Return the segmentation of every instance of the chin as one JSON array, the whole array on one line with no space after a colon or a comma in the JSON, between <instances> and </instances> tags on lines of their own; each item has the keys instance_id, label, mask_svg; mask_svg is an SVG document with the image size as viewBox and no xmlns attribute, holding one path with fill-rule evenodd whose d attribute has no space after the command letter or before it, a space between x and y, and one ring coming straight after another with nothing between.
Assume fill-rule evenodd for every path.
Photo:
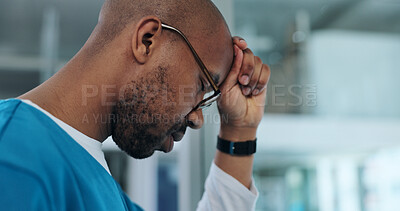
<instances>
[{"instance_id":1,"label":"chin","mask_svg":"<svg viewBox=\"0 0 400 211\"><path fill-rule=\"evenodd\" d=\"M132 157L136 159L145 159L150 157L154 154L155 150L152 151L146 154L135 154L130 157Z\"/></svg>"},{"instance_id":2,"label":"chin","mask_svg":"<svg viewBox=\"0 0 400 211\"><path fill-rule=\"evenodd\" d=\"M136 159L144 159L149 157L153 155L155 151L155 150L160 147L154 146L157 144L150 145L145 141L144 140L139 142L137 141L133 141L124 140L114 139L114 141L119 148L130 156Z\"/></svg>"},{"instance_id":3,"label":"chin","mask_svg":"<svg viewBox=\"0 0 400 211\"><path fill-rule=\"evenodd\" d=\"M128 155L136 159L144 159L150 157L155 153L155 149L147 149L145 150L132 150L128 152L129 151L124 150Z\"/></svg>"}]
</instances>

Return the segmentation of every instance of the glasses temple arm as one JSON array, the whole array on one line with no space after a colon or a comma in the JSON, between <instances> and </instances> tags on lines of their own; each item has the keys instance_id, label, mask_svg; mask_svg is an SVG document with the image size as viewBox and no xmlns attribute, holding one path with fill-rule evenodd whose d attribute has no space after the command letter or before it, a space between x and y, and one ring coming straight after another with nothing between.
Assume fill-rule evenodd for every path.
<instances>
[{"instance_id":1,"label":"glasses temple arm","mask_svg":"<svg viewBox=\"0 0 400 211\"><path fill-rule=\"evenodd\" d=\"M202 71L206 76L210 83L214 91L215 91L219 90L209 72L193 47L184 34L179 30L173 27L166 24L161 24L163 28L169 29L174 31L180 34L188 45L191 50L193 53L196 61L199 65L201 67Z\"/></svg>"}]
</instances>

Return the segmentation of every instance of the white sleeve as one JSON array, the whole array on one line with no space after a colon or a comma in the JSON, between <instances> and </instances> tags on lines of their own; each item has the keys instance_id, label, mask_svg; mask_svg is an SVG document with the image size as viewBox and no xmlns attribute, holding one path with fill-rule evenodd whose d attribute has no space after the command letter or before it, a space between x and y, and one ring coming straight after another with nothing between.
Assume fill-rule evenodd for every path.
<instances>
[{"instance_id":1,"label":"white sleeve","mask_svg":"<svg viewBox=\"0 0 400 211\"><path fill-rule=\"evenodd\" d=\"M205 183L205 191L203 194L202 198L198 204L197 211L249 211L255 209L255 204L259 194L254 184L254 179L252 182L250 190L233 177L222 170L212 162L209 175L208 176Z\"/></svg>"}]
</instances>

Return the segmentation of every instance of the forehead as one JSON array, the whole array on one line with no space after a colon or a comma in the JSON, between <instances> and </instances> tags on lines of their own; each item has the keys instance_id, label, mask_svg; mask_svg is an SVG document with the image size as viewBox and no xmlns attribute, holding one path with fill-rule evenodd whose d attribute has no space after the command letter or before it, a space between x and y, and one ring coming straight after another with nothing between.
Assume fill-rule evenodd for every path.
<instances>
[{"instance_id":1,"label":"forehead","mask_svg":"<svg viewBox=\"0 0 400 211\"><path fill-rule=\"evenodd\" d=\"M220 29L210 36L206 36L201 38L195 39L196 43L193 44L199 56L209 71L215 82L219 85L223 82L227 75L231 67L233 59L233 48L232 39L230 34L228 30L222 30Z\"/></svg>"}]
</instances>

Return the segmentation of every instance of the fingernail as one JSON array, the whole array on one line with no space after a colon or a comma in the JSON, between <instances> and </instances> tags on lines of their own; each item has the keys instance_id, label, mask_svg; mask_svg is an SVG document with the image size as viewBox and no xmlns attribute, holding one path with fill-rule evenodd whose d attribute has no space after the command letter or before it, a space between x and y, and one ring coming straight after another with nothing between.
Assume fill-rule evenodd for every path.
<instances>
[{"instance_id":1,"label":"fingernail","mask_svg":"<svg viewBox=\"0 0 400 211\"><path fill-rule=\"evenodd\" d=\"M243 85L248 85L249 81L249 76L245 75L244 74L241 78L241 81Z\"/></svg>"},{"instance_id":2,"label":"fingernail","mask_svg":"<svg viewBox=\"0 0 400 211\"><path fill-rule=\"evenodd\" d=\"M254 91L253 89L252 95L257 95L259 92L258 88L257 90L256 88Z\"/></svg>"},{"instance_id":3,"label":"fingernail","mask_svg":"<svg viewBox=\"0 0 400 211\"><path fill-rule=\"evenodd\" d=\"M249 95L251 91L252 90L248 87L245 87L243 90L243 94L245 95Z\"/></svg>"},{"instance_id":4,"label":"fingernail","mask_svg":"<svg viewBox=\"0 0 400 211\"><path fill-rule=\"evenodd\" d=\"M245 43L246 41L242 39L243 40L240 40L241 43Z\"/></svg>"}]
</instances>

